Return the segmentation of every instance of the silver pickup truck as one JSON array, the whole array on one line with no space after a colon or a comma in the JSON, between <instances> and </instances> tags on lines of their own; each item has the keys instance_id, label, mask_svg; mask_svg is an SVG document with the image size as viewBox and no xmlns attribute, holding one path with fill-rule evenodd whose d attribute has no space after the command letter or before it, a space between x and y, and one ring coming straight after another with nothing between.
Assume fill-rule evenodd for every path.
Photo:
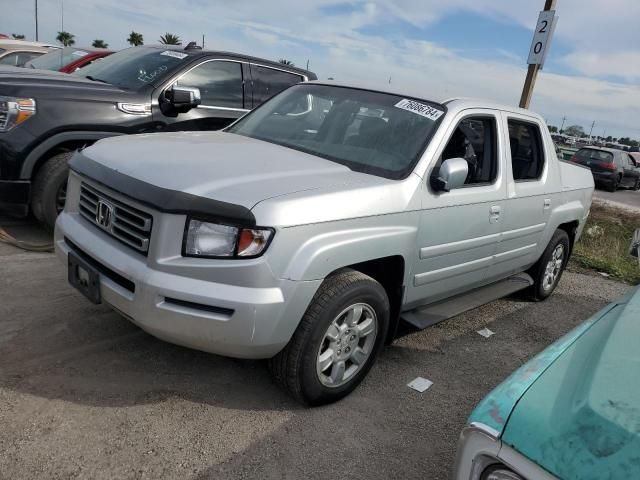
<instances>
[{"instance_id":1,"label":"silver pickup truck","mask_svg":"<svg viewBox=\"0 0 640 480\"><path fill-rule=\"evenodd\" d=\"M421 329L514 291L528 289L532 299L542 300L553 292L588 216L594 184L590 170L558 160L543 118L529 111L473 100L453 99L437 103L415 94L312 81L291 87L221 132L147 134L102 140L72 158L65 211L57 218L55 249L68 268L69 281L95 303L104 302L152 335L180 345L232 357L268 359L274 378L296 398L309 405L328 403L347 395L364 378L385 343L392 342L400 320Z\"/></svg>"}]
</instances>

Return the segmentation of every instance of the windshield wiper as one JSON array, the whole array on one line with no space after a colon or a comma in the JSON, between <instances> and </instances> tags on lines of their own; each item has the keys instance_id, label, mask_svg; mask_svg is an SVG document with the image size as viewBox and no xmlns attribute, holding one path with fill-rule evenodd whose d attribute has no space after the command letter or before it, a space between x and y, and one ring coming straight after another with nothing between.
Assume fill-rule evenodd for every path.
<instances>
[{"instance_id":1,"label":"windshield wiper","mask_svg":"<svg viewBox=\"0 0 640 480\"><path fill-rule=\"evenodd\" d=\"M93 77L93 76L88 75L84 77L90 80L102 83L108 84L110 83L106 81L98 78Z\"/></svg>"}]
</instances>

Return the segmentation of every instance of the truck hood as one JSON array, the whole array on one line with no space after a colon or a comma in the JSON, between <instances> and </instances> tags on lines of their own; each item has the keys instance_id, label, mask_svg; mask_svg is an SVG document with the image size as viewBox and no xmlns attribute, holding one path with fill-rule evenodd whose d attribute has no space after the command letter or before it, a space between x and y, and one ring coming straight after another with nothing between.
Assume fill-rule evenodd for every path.
<instances>
[{"instance_id":1,"label":"truck hood","mask_svg":"<svg viewBox=\"0 0 640 480\"><path fill-rule=\"evenodd\" d=\"M0 91L7 95L40 98L47 98L72 97L76 99L89 98L102 98L114 100L116 98L134 96L134 92L125 91L113 85L90 80L83 77L54 71L15 67L13 68L0 68Z\"/></svg>"},{"instance_id":2,"label":"truck hood","mask_svg":"<svg viewBox=\"0 0 640 480\"><path fill-rule=\"evenodd\" d=\"M114 172L171 192L176 192L241 206L249 210L262 201L294 193L302 193L333 188L349 189L371 186L390 181L374 176L352 171L343 165L299 151L243 136L222 132L182 132L136 135L104 139L83 151L82 155ZM137 192L121 192L135 198ZM108 178L101 181L110 186Z\"/></svg>"}]
</instances>

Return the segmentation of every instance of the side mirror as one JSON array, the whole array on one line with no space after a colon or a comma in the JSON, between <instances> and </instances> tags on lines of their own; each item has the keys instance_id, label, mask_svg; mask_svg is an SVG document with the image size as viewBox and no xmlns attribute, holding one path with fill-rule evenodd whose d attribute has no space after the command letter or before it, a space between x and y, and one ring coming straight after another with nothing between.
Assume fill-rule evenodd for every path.
<instances>
[{"instance_id":1,"label":"side mirror","mask_svg":"<svg viewBox=\"0 0 640 480\"><path fill-rule=\"evenodd\" d=\"M464 185L466 179L468 174L468 164L466 160L462 158L451 158L443 161L437 173L431 176L430 181L432 188L437 191L448 192L452 189L458 188Z\"/></svg>"},{"instance_id":2,"label":"side mirror","mask_svg":"<svg viewBox=\"0 0 640 480\"><path fill-rule=\"evenodd\" d=\"M180 113L184 113L193 108L197 107L201 102L201 97L200 90L195 87L179 86L175 85L166 91L164 95L166 100Z\"/></svg>"},{"instance_id":3,"label":"side mirror","mask_svg":"<svg viewBox=\"0 0 640 480\"><path fill-rule=\"evenodd\" d=\"M639 259L640 262L640 229L636 229L631 243L630 250L630 255L635 257Z\"/></svg>"}]
</instances>

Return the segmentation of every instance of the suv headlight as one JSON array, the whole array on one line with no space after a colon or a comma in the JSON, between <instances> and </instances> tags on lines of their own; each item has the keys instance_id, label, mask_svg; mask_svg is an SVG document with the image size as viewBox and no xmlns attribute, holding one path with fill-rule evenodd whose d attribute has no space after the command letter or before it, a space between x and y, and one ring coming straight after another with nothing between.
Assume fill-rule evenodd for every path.
<instances>
[{"instance_id":1,"label":"suv headlight","mask_svg":"<svg viewBox=\"0 0 640 480\"><path fill-rule=\"evenodd\" d=\"M36 102L34 99L24 98L19 98L0 96L0 132L6 132L27 120L36 113Z\"/></svg>"},{"instance_id":2,"label":"suv headlight","mask_svg":"<svg viewBox=\"0 0 640 480\"><path fill-rule=\"evenodd\" d=\"M217 258L251 258L259 256L266 250L274 234L274 230L270 228L256 228L250 229L228 225L201 221L193 219L188 219L183 244L183 256Z\"/></svg>"}]
</instances>

